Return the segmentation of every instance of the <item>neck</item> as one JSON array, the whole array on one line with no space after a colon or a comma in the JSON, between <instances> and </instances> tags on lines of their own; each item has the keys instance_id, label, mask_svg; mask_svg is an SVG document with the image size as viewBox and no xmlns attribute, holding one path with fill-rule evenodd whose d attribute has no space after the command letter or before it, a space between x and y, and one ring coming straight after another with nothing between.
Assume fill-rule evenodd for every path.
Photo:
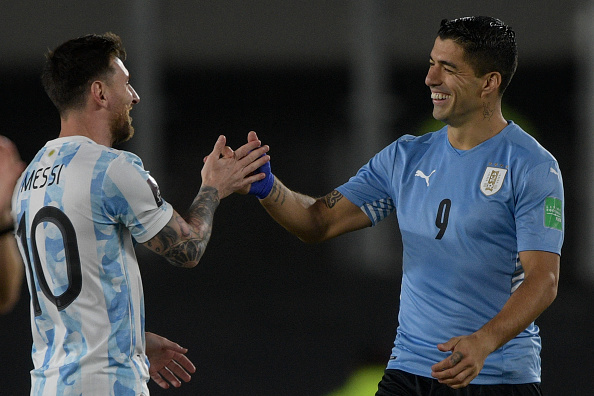
<instances>
[{"instance_id":1,"label":"neck","mask_svg":"<svg viewBox=\"0 0 594 396\"><path fill-rule=\"evenodd\" d=\"M490 114L482 114L480 119L475 120L458 125L448 125L448 139L454 148L462 150L468 150L495 136L507 126L507 122L500 111Z\"/></svg>"},{"instance_id":2,"label":"neck","mask_svg":"<svg viewBox=\"0 0 594 396\"><path fill-rule=\"evenodd\" d=\"M112 143L108 125L100 119L84 112L72 112L61 118L61 129L59 137L80 136L84 136L99 144L111 147Z\"/></svg>"}]
</instances>

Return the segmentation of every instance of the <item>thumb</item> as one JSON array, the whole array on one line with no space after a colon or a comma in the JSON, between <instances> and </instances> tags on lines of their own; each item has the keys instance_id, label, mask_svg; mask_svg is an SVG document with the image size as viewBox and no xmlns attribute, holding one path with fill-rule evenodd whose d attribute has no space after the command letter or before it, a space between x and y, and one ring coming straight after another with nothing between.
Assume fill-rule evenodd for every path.
<instances>
[{"instance_id":1,"label":"thumb","mask_svg":"<svg viewBox=\"0 0 594 396\"><path fill-rule=\"evenodd\" d=\"M438 350L442 351L443 352L452 351L455 347L459 341L460 340L456 337L451 339L444 343L438 344L437 346Z\"/></svg>"},{"instance_id":2,"label":"thumb","mask_svg":"<svg viewBox=\"0 0 594 396\"><path fill-rule=\"evenodd\" d=\"M182 354L187 352L187 348L182 347L178 344L165 338L163 338L162 343L162 347L169 350L177 352L182 353Z\"/></svg>"},{"instance_id":3,"label":"thumb","mask_svg":"<svg viewBox=\"0 0 594 396\"><path fill-rule=\"evenodd\" d=\"M220 135L217 140L210 155L207 157L218 159L223 151L226 143L226 139L224 135Z\"/></svg>"},{"instance_id":4,"label":"thumb","mask_svg":"<svg viewBox=\"0 0 594 396\"><path fill-rule=\"evenodd\" d=\"M257 135L255 131L251 131L248 133L248 137L247 139L248 143L253 141L257 141L258 139Z\"/></svg>"}]
</instances>

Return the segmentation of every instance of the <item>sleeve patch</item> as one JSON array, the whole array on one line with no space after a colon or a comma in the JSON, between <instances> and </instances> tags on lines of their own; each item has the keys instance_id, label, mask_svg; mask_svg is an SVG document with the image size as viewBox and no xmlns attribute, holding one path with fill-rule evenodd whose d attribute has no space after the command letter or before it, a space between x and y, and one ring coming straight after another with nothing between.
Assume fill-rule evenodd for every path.
<instances>
[{"instance_id":1,"label":"sleeve patch","mask_svg":"<svg viewBox=\"0 0 594 396\"><path fill-rule=\"evenodd\" d=\"M149 175L147 182L153 194L157 207L161 207L163 203L163 201L161 195L160 190L155 180L152 176Z\"/></svg>"},{"instance_id":2,"label":"sleeve patch","mask_svg":"<svg viewBox=\"0 0 594 396\"><path fill-rule=\"evenodd\" d=\"M544 223L545 227L562 231L563 229L563 215L562 202L560 199L552 197L546 197L544 205Z\"/></svg>"}]
</instances>

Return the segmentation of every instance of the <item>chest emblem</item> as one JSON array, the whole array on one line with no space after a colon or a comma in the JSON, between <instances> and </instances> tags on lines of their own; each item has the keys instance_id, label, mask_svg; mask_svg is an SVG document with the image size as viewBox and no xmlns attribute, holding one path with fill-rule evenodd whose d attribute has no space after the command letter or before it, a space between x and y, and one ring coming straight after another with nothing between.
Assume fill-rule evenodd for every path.
<instances>
[{"instance_id":1,"label":"chest emblem","mask_svg":"<svg viewBox=\"0 0 594 396\"><path fill-rule=\"evenodd\" d=\"M501 188L505 180L507 169L505 169L494 167L487 167L484 174L481 182L480 187L481 192L487 196L490 196L498 192Z\"/></svg>"},{"instance_id":2,"label":"chest emblem","mask_svg":"<svg viewBox=\"0 0 594 396\"><path fill-rule=\"evenodd\" d=\"M426 183L427 186L429 186L429 179L431 176L435 171L434 169L429 175L425 175L421 170L417 170L415 174L416 177L420 177L424 179Z\"/></svg>"}]
</instances>

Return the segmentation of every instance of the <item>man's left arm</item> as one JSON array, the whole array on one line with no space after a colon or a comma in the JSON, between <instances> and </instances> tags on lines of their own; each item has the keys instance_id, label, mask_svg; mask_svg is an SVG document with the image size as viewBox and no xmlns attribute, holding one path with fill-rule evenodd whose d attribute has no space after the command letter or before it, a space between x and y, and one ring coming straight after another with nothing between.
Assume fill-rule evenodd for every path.
<instances>
[{"instance_id":1,"label":"man's left arm","mask_svg":"<svg viewBox=\"0 0 594 396\"><path fill-rule=\"evenodd\" d=\"M559 254L542 251L523 251L518 254L524 270L524 281L512 295L498 314L480 329L471 335L455 337L443 344L438 345L439 350L453 352L449 357L432 366L432 376L441 382L453 388L461 388L467 386L480 372L488 355L512 339L529 326L556 298L559 277L560 259Z\"/></svg>"}]
</instances>

